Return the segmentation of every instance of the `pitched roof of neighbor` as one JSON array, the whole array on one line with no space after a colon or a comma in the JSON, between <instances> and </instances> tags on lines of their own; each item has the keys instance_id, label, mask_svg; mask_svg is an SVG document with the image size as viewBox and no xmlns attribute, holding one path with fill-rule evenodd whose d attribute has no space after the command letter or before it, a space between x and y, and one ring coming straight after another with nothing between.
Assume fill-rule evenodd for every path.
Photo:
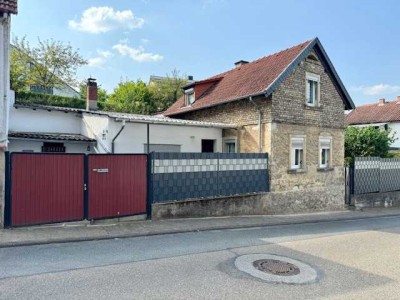
<instances>
[{"instance_id":1,"label":"pitched roof of neighbor","mask_svg":"<svg viewBox=\"0 0 400 300\"><path fill-rule=\"evenodd\" d=\"M185 87L186 89L197 84L215 82L200 95L196 95L196 100L191 106L185 106L185 101L183 96L169 108L164 113L164 115L175 115L195 110L202 109L213 106L258 95L270 95L280 84L291 73L301 60L306 57L313 48L321 56L323 64L332 75L334 81L345 102L347 110L355 107L350 97L337 74L318 38L316 38L302 43L287 49L242 65L226 72L216 75L204 80L195 82Z\"/></svg>"},{"instance_id":2,"label":"pitched roof of neighbor","mask_svg":"<svg viewBox=\"0 0 400 300\"><path fill-rule=\"evenodd\" d=\"M380 101L380 103L368 104L359 106L348 114L347 114L345 118L345 122L347 125L368 124L379 123L396 122L400 122L400 98L396 101L390 101L388 102L384 101Z\"/></svg>"},{"instance_id":3,"label":"pitched roof of neighbor","mask_svg":"<svg viewBox=\"0 0 400 300\"><path fill-rule=\"evenodd\" d=\"M14 108L27 108L35 110L60 111L67 113L69 112L82 113L86 113L90 114L107 116L115 119L119 121L124 121L138 123L145 123L170 125L185 126L205 127L226 128L236 128L237 126L233 124L211 122L207 122L177 119L166 117L162 115L153 116L149 115L144 115L125 113L106 111L97 111L81 109L64 107L48 106L44 105L26 104L14 104Z\"/></svg>"}]
</instances>

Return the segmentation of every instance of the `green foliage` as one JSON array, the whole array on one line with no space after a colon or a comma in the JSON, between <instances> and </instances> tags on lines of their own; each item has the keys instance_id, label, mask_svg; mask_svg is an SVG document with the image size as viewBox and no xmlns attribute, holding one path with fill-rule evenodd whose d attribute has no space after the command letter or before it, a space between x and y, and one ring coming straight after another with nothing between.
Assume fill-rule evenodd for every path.
<instances>
[{"instance_id":1,"label":"green foliage","mask_svg":"<svg viewBox=\"0 0 400 300\"><path fill-rule=\"evenodd\" d=\"M119 83L110 96L108 100L105 105L105 109L111 111L142 114L151 114L154 110L151 94L146 84L143 81L139 80L135 82L133 81L127 81Z\"/></svg>"},{"instance_id":2,"label":"green foliage","mask_svg":"<svg viewBox=\"0 0 400 300\"><path fill-rule=\"evenodd\" d=\"M148 85L152 96L153 106L155 110L154 112L163 111L170 107L174 103L183 95L182 87L187 84L186 76L180 76L179 72L175 68L170 75L168 74L162 81L158 82L152 82Z\"/></svg>"},{"instance_id":3,"label":"green foliage","mask_svg":"<svg viewBox=\"0 0 400 300\"><path fill-rule=\"evenodd\" d=\"M49 40L42 41L38 39L38 46L31 46L25 37L21 39L15 38L11 49L10 62L11 86L15 91L19 91L33 85L41 87L45 89L59 87L65 84L74 85L77 83L75 77L77 68L87 63L70 44L63 44L61 41Z\"/></svg>"},{"instance_id":4,"label":"green foliage","mask_svg":"<svg viewBox=\"0 0 400 300\"><path fill-rule=\"evenodd\" d=\"M65 107L84 109L86 108L86 101L79 98L64 97L55 95L45 94L36 93L28 91L20 91L16 93L16 103L21 104L32 104L52 106Z\"/></svg>"},{"instance_id":5,"label":"green foliage","mask_svg":"<svg viewBox=\"0 0 400 300\"><path fill-rule=\"evenodd\" d=\"M382 130L371 126L365 127L356 127L348 126L345 131L345 160L347 164L351 163L352 159L355 157L366 157L370 156L381 157L389 157L389 147L396 139L391 131Z\"/></svg>"}]
</instances>

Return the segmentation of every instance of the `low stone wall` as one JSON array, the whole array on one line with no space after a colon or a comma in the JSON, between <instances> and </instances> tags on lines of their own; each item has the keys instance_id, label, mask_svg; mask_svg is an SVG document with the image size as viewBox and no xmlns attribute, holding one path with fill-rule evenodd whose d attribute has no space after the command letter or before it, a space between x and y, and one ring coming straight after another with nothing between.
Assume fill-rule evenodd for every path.
<instances>
[{"instance_id":1,"label":"low stone wall","mask_svg":"<svg viewBox=\"0 0 400 300\"><path fill-rule=\"evenodd\" d=\"M400 207L400 191L393 192L377 193L359 194L351 195L351 202L356 208L360 208L383 207Z\"/></svg>"},{"instance_id":2,"label":"low stone wall","mask_svg":"<svg viewBox=\"0 0 400 300\"><path fill-rule=\"evenodd\" d=\"M156 203L152 205L152 219L174 218L197 217L231 216L236 215L251 215L286 214L312 212L322 211L339 210L344 208L344 185L333 188L313 188L304 190L281 192L272 192L246 195L204 199L200 199L162 203Z\"/></svg>"}]
</instances>

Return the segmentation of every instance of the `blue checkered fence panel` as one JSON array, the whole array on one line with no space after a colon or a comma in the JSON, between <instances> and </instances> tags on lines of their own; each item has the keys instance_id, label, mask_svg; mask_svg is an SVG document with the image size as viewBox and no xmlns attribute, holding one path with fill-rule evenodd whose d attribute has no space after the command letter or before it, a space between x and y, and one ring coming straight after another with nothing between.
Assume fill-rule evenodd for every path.
<instances>
[{"instance_id":1,"label":"blue checkered fence panel","mask_svg":"<svg viewBox=\"0 0 400 300\"><path fill-rule=\"evenodd\" d=\"M356 157L354 163L354 194L361 194L379 192L383 192L396 191L400 190L400 158L362 157Z\"/></svg>"},{"instance_id":2,"label":"blue checkered fence panel","mask_svg":"<svg viewBox=\"0 0 400 300\"><path fill-rule=\"evenodd\" d=\"M261 192L266 192L269 190L268 177L268 158L267 154L249 153L244 154L232 153L151 153L152 168L152 194L153 202L177 201L181 200L234 195Z\"/></svg>"},{"instance_id":3,"label":"blue checkered fence panel","mask_svg":"<svg viewBox=\"0 0 400 300\"><path fill-rule=\"evenodd\" d=\"M354 163L354 194L362 194L366 193L379 192L380 188L380 157L356 157Z\"/></svg>"},{"instance_id":4,"label":"blue checkered fence panel","mask_svg":"<svg viewBox=\"0 0 400 300\"><path fill-rule=\"evenodd\" d=\"M382 192L395 191L400 190L400 158L382 158L380 162L380 191Z\"/></svg>"}]
</instances>

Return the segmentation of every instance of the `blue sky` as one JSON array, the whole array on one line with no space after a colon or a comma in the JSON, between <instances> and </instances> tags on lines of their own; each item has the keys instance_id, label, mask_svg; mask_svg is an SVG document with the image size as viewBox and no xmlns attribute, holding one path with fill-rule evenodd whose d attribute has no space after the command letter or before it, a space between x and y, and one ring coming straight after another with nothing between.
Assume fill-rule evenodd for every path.
<instances>
[{"instance_id":1,"label":"blue sky","mask_svg":"<svg viewBox=\"0 0 400 300\"><path fill-rule=\"evenodd\" d=\"M150 75L165 75L175 68L183 74L193 75L195 79L202 79L232 68L234 62L242 59L250 61L318 36L336 68L341 78L356 104L371 103L383 98L394 100L400 93L400 24L399 19L400 1L323 1L306 0L302 1L232 0L95 0L19 0L19 14L13 17L12 36L25 37L35 45L37 38L46 39L51 38L71 43L91 63L78 71L78 78L83 79L92 76L105 88L110 91L123 79L148 81Z\"/></svg>"}]
</instances>

